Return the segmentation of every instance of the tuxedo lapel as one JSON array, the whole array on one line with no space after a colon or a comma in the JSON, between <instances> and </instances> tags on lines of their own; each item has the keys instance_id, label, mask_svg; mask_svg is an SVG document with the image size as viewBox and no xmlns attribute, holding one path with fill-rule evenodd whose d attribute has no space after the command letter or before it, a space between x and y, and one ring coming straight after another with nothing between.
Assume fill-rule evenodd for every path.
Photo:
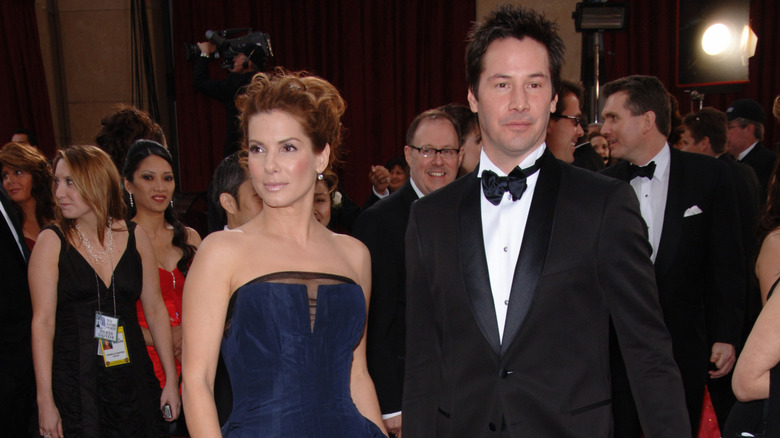
<instances>
[{"instance_id":1,"label":"tuxedo lapel","mask_svg":"<svg viewBox=\"0 0 780 438\"><path fill-rule=\"evenodd\" d=\"M477 173L473 172L463 178L468 178L464 185L459 207L459 232L460 236L459 255L463 280L476 322L485 338L495 353L499 354L501 349L496 315L489 277L482 230L480 189L480 180L476 177Z\"/></svg>"},{"instance_id":2,"label":"tuxedo lapel","mask_svg":"<svg viewBox=\"0 0 780 438\"><path fill-rule=\"evenodd\" d=\"M658 277L663 275L671 266L679 244L681 235L684 207L684 193L685 187L683 179L684 175L683 163L680 156L680 152L670 147L670 162L669 179L667 193L667 200L664 213L664 219L661 231L661 236L655 262L655 269Z\"/></svg>"},{"instance_id":3,"label":"tuxedo lapel","mask_svg":"<svg viewBox=\"0 0 780 438\"><path fill-rule=\"evenodd\" d=\"M518 332L530 308L537 289L547 256L555 213L555 207L560 186L560 165L550 152L546 149L544 159L534 193L528 217L520 252L514 274L505 324L501 349L503 355Z\"/></svg>"},{"instance_id":4,"label":"tuxedo lapel","mask_svg":"<svg viewBox=\"0 0 780 438\"><path fill-rule=\"evenodd\" d=\"M21 241L18 242L21 247L23 255L24 260L29 260L30 252L23 238L23 232L21 222L19 219L15 208L13 202L2 187L0 187L0 202L2 202L3 207L11 222L9 225L5 219L5 218L0 217L0 221L7 225L8 240L17 243L17 241L12 234L11 227L15 230L17 235Z\"/></svg>"}]
</instances>

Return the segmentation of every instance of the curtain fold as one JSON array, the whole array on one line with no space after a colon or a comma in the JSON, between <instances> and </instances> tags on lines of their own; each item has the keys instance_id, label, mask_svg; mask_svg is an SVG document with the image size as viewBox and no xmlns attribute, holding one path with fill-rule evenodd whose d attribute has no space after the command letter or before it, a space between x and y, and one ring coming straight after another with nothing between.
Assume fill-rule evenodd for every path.
<instances>
[{"instance_id":1,"label":"curtain fold","mask_svg":"<svg viewBox=\"0 0 780 438\"><path fill-rule=\"evenodd\" d=\"M0 2L0 51L8 61L0 71L0 146L9 141L14 131L23 128L34 132L38 139L38 146L45 155L52 157L56 149L50 105L37 25L34 0L12 0Z\"/></svg>"}]
</instances>

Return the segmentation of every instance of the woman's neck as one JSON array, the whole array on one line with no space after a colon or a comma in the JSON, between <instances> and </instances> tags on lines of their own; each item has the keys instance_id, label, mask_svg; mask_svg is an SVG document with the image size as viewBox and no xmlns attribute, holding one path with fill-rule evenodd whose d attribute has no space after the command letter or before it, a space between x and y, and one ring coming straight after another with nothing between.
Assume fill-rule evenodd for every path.
<instances>
[{"instance_id":1,"label":"woman's neck","mask_svg":"<svg viewBox=\"0 0 780 438\"><path fill-rule=\"evenodd\" d=\"M152 241L155 241L156 236L161 232L169 229L170 225L165 221L164 212L159 213L138 209L136 215L131 219L137 224L142 227L144 231Z\"/></svg>"},{"instance_id":2,"label":"woman's neck","mask_svg":"<svg viewBox=\"0 0 780 438\"><path fill-rule=\"evenodd\" d=\"M40 231L40 226L37 220L36 211L36 202L32 196L29 200L19 204L20 207L24 215L23 231L25 236L34 240L37 235Z\"/></svg>"}]
</instances>

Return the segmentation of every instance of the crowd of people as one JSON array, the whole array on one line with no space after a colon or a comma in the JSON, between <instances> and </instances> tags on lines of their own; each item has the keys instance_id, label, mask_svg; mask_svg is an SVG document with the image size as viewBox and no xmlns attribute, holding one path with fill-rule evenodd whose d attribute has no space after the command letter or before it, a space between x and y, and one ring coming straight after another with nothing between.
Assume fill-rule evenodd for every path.
<instances>
[{"instance_id":1,"label":"crowd of people","mask_svg":"<svg viewBox=\"0 0 780 438\"><path fill-rule=\"evenodd\" d=\"M281 70L256 74L248 60L236 58L230 90L201 74L198 89L226 98L230 121L226 144L237 144L214 171L208 199L217 228L203 238L179 218L174 203L176 167L161 129L145 112L123 104L103 120L94 145L62 147L51 162L35 147L34 135L21 129L0 151L0 239L6 302L2 310L2 396L14 402L2 414L1 428L12 437L261 437L486 437L490 436L611 437L780 436L780 301L771 297L780 282L780 168L773 146L762 144L766 114L753 99L737 99L724 111L710 107L682 116L662 82L652 76L632 75L605 84L601 123L588 125L582 116L582 85L560 78L565 49L554 24L530 9L502 5L471 30L466 50L468 105L448 104L419 113L408 127L402 154L368 169L367 199L361 207L344 195L334 166L342 157L342 118L346 104L335 87L320 77ZM200 43L202 74L214 46ZM780 95L772 112L780 120Z\"/></svg>"}]
</instances>

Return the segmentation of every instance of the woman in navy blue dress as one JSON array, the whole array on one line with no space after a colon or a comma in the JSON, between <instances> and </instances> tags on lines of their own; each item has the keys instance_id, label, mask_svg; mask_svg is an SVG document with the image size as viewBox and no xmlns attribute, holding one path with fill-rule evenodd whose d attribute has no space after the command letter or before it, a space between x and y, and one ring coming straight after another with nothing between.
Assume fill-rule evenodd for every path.
<instances>
[{"instance_id":1,"label":"woman in navy blue dress","mask_svg":"<svg viewBox=\"0 0 780 438\"><path fill-rule=\"evenodd\" d=\"M279 73L272 77L258 73L239 100L244 147L248 150L247 166L254 187L265 204L259 216L237 229L215 233L205 239L193 263L185 288L183 308L183 393L191 437L220 437L220 430L213 398L213 384L220 347L233 389L233 409L221 432L224 437L379 437L385 435L374 388L365 363L365 326L370 287L370 259L367 249L353 238L331 232L314 218L315 184L334 162L341 142L341 118L346 106L335 87L318 77Z\"/></svg>"}]
</instances>

